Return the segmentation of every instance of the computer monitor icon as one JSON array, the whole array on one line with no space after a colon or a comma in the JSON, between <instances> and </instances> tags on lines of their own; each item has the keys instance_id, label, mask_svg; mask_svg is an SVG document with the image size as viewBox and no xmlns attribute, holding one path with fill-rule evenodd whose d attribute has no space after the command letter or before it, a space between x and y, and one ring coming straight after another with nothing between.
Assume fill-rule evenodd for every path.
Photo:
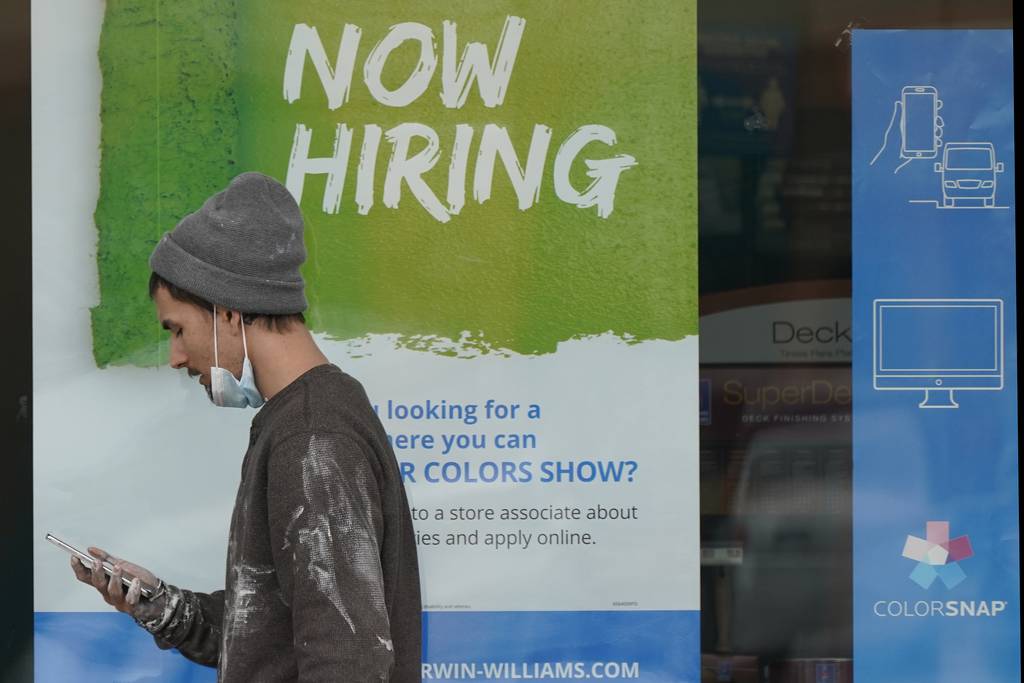
<instances>
[{"instance_id":1,"label":"computer monitor icon","mask_svg":"<svg viewBox=\"0 0 1024 683\"><path fill-rule=\"evenodd\" d=\"M873 322L873 366L874 388L878 390L925 391L925 396L919 408L958 408L953 391L1002 390L1004 376L1003 301L998 299L878 299L874 301Z\"/></svg>"}]
</instances>

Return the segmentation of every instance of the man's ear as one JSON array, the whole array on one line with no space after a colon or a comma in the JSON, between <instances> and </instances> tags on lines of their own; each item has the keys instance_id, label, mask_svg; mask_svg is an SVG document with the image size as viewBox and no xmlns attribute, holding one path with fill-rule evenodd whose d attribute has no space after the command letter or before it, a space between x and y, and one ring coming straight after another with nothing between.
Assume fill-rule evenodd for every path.
<instances>
[{"instance_id":1,"label":"man's ear","mask_svg":"<svg viewBox=\"0 0 1024 683\"><path fill-rule=\"evenodd\" d=\"M232 324L234 320L241 317L241 313L225 308L219 308L218 306L217 315L225 322L229 324L226 327L228 334L237 333L237 328Z\"/></svg>"}]
</instances>

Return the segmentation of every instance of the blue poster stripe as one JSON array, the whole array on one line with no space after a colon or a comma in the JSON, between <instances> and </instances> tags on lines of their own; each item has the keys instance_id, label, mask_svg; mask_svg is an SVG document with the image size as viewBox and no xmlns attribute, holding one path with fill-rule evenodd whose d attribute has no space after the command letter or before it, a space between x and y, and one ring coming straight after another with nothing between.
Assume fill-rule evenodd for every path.
<instances>
[{"instance_id":1,"label":"blue poster stripe","mask_svg":"<svg viewBox=\"0 0 1024 683\"><path fill-rule=\"evenodd\" d=\"M589 673L591 663L619 664L622 672L635 663L639 676L627 680L682 683L699 681L700 615L699 611L578 611L574 612L437 612L427 613L424 647L426 662L454 662L508 664L503 670L520 674L517 679L511 676L497 680L520 680L544 671L544 664L571 662L583 664L583 671Z\"/></svg>"},{"instance_id":2,"label":"blue poster stripe","mask_svg":"<svg viewBox=\"0 0 1024 683\"><path fill-rule=\"evenodd\" d=\"M643 683L697 683L699 679L700 614L696 611L579 611L567 612L424 612L424 680L449 681L476 680L502 681L594 679L639 681ZM103 683L209 683L216 680L215 670L192 663L173 650L160 650L149 635L125 615L117 613L36 612L35 617L35 650L36 682L77 681Z\"/></svg>"},{"instance_id":3,"label":"blue poster stripe","mask_svg":"<svg viewBox=\"0 0 1024 683\"><path fill-rule=\"evenodd\" d=\"M209 683L216 681L216 672L212 669L196 665L173 650L162 650L157 647L152 637L125 614L114 612L35 612L35 681L50 683L70 681L117 683Z\"/></svg>"}]
</instances>

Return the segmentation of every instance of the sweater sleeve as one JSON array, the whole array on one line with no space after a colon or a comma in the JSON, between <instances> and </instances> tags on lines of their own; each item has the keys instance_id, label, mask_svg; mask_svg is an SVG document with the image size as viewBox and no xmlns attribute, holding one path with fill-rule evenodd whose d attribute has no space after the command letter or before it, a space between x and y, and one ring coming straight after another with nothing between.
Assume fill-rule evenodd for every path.
<instances>
[{"instance_id":1,"label":"sweater sleeve","mask_svg":"<svg viewBox=\"0 0 1024 683\"><path fill-rule=\"evenodd\" d=\"M216 591L210 594L192 592L168 584L161 604L152 605L153 609L136 614L135 621L153 635L157 645L163 649L175 648L188 659L206 666L217 667L221 643L221 630L224 608L224 591Z\"/></svg>"},{"instance_id":2,"label":"sweater sleeve","mask_svg":"<svg viewBox=\"0 0 1024 683\"><path fill-rule=\"evenodd\" d=\"M272 450L269 464L267 490L270 531L274 562L284 599L291 609L294 648L301 682L314 682L343 680L355 682L388 680L395 661L386 604L380 555L383 523L379 486L368 458L353 438L337 433L300 435L288 439Z\"/></svg>"}]
</instances>

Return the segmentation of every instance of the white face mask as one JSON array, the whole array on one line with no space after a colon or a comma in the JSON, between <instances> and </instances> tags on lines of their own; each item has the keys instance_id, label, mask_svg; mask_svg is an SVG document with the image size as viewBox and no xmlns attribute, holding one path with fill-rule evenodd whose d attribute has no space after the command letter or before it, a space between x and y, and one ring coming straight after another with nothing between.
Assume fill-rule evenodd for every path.
<instances>
[{"instance_id":1,"label":"white face mask","mask_svg":"<svg viewBox=\"0 0 1024 683\"><path fill-rule=\"evenodd\" d=\"M239 315L242 334L244 356L241 380L236 379L230 371L219 366L217 330L217 311L215 305L213 314L214 348L214 363L210 370L211 380L211 399L214 404L220 407L230 407L243 408L249 406L257 408L263 405L264 399L257 389L251 363L248 356L244 322Z\"/></svg>"}]
</instances>

